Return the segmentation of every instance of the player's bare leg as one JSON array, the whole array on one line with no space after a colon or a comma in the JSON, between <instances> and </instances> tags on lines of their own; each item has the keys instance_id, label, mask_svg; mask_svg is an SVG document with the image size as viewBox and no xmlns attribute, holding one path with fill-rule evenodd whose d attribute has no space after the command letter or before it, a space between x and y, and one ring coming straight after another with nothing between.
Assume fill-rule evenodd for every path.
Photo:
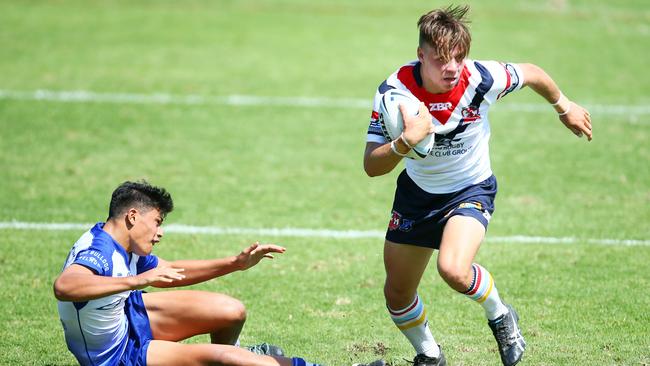
<instances>
[{"instance_id":1,"label":"player's bare leg","mask_svg":"<svg viewBox=\"0 0 650 366\"><path fill-rule=\"evenodd\" d=\"M292 366L292 359L281 357L274 357L262 355L258 355L241 348L228 345L206 344L185 344L167 341L152 340L147 351L147 366L192 366L213 365L236 366Z\"/></svg>"},{"instance_id":2,"label":"player's bare leg","mask_svg":"<svg viewBox=\"0 0 650 366\"><path fill-rule=\"evenodd\" d=\"M194 291L183 290L175 291L148 293L143 293L143 299L149 318L154 339L158 340L177 341L201 334L210 334L212 343L232 345L236 342L246 319L246 311L244 305L238 300L226 295L201 291Z\"/></svg>"},{"instance_id":3,"label":"player's bare leg","mask_svg":"<svg viewBox=\"0 0 650 366\"><path fill-rule=\"evenodd\" d=\"M485 235L485 227L473 217L470 217L457 215L450 218L446 224L443 233L437 262L438 272L448 285L457 291L462 293L466 291L470 285L473 278L472 263L477 252Z\"/></svg>"},{"instance_id":4,"label":"player's bare leg","mask_svg":"<svg viewBox=\"0 0 650 366\"><path fill-rule=\"evenodd\" d=\"M423 274L429 262L434 249L402 244L397 244L386 240L384 248L384 261L386 272L386 280L384 290L386 301L390 315L395 324L412 344L416 352L416 356L414 360L414 366L446 366L446 361L429 329L427 317L424 305L417 294L417 289Z\"/></svg>"},{"instance_id":5,"label":"player's bare leg","mask_svg":"<svg viewBox=\"0 0 650 366\"><path fill-rule=\"evenodd\" d=\"M386 280L384 290L387 305L391 308L396 309L400 309L410 304L417 291L421 278L428 264L433 251L432 249L409 245L393 243L389 241L385 241L384 252L384 262L386 273Z\"/></svg>"},{"instance_id":6,"label":"player's bare leg","mask_svg":"<svg viewBox=\"0 0 650 366\"><path fill-rule=\"evenodd\" d=\"M488 320L488 324L492 330L499 347L500 356L504 365L512 366L519 362L522 356L526 345L518 326L518 316L515 310L509 305L505 305L500 298L499 294L491 274L483 267L473 262L475 256L485 235L485 227L474 217L456 215L450 218L445 226L441 243L438 259L438 270L442 278L454 289L480 304L485 311Z\"/></svg>"}]
</instances>

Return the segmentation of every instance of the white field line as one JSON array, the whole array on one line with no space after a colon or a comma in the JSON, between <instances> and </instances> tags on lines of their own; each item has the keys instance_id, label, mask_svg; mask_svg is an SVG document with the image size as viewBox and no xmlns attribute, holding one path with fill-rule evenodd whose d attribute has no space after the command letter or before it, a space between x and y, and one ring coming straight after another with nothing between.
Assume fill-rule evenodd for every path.
<instances>
[{"instance_id":1,"label":"white field line","mask_svg":"<svg viewBox=\"0 0 650 366\"><path fill-rule=\"evenodd\" d=\"M322 238L329 239L357 239L362 238L381 239L385 236L383 231L371 230L364 231L354 230L340 230L293 228L246 228L228 227L196 226L177 224L165 225L165 232L169 233L186 234L225 235L242 235L257 236ZM514 236L487 236L487 242L530 244L577 244L582 243L602 245L627 246L650 246L650 240L581 238L569 237L544 237L518 235ZM7 222L0 222L0 230L14 229L18 230L67 231L84 231L92 227L93 223L45 223L11 221Z\"/></svg>"},{"instance_id":2,"label":"white field line","mask_svg":"<svg viewBox=\"0 0 650 366\"><path fill-rule=\"evenodd\" d=\"M113 103L136 104L149 104L208 105L259 106L312 107L371 109L372 103L371 99L353 98L299 97L280 97L243 95L209 96L193 94L185 95L178 95L162 93L147 94L98 92L80 90L72 91L58 91L46 90L26 91L4 90L0 89L0 100L21 100L80 103ZM621 115L628 118L632 123L650 124L648 120L639 120L639 117L650 115L650 105L585 104L592 114L601 115ZM550 107L543 103L506 103L498 104L498 110L503 110L521 112L537 112L550 111Z\"/></svg>"}]
</instances>

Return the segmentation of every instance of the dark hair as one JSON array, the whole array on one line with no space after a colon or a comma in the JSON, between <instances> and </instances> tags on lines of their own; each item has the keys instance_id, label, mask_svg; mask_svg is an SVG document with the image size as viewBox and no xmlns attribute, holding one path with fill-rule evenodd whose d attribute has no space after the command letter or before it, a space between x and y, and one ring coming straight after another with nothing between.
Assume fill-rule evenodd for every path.
<instances>
[{"instance_id":1,"label":"dark hair","mask_svg":"<svg viewBox=\"0 0 650 366\"><path fill-rule=\"evenodd\" d=\"M158 209L163 217L173 210L173 201L170 194L163 188L150 185L147 181L142 180L137 182L133 182L127 181L123 183L114 190L112 194L109 210L109 218L116 218L130 208L134 207L145 210L152 209Z\"/></svg>"},{"instance_id":2,"label":"dark hair","mask_svg":"<svg viewBox=\"0 0 650 366\"><path fill-rule=\"evenodd\" d=\"M469 5L463 6L450 6L444 9L435 9L421 16L417 23L419 28L419 46L422 47L425 43L432 47L437 51L443 62L447 62L451 60L454 51L458 48L462 57L465 58L469 53L471 41L471 35L467 25L469 22L465 17L469 9Z\"/></svg>"}]
</instances>

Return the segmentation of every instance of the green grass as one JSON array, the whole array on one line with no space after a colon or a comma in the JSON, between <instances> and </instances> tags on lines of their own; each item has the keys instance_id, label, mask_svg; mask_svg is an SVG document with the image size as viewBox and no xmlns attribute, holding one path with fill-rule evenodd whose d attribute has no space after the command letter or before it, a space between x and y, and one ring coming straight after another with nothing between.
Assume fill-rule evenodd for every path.
<instances>
[{"instance_id":1,"label":"green grass","mask_svg":"<svg viewBox=\"0 0 650 366\"><path fill-rule=\"evenodd\" d=\"M641 250L630 256L631 248L581 245L557 247L488 244L480 251L479 260L496 274L501 294L518 305L529 347L525 364L539 365L590 364L630 365L648 361L647 325L650 321L646 298L637 295L635 289L648 288L650 281L637 272L650 261L650 250ZM242 299L247 304L249 319L242 338L244 344L266 339L283 345L288 352L335 365L344 364L354 358L370 359L377 356L377 350L386 349L385 357L396 365L404 364L402 358L411 354L410 346L395 329L384 310L381 288L383 274L379 243L373 240L342 241L286 238L281 241L287 248L287 253L246 272L239 273L193 287L199 289L223 292ZM68 250L67 244L76 239L77 233L2 231L3 241L8 240L21 245L13 250L12 256L22 260L13 262L5 252L0 258L2 278L11 278L3 286L3 301L0 306L7 325L1 340L4 364L71 364L75 360L66 352L51 293L51 279L55 277ZM430 269L425 276L420 294L429 307L431 324L437 340L443 344L451 364L497 365L496 349L482 314L476 305L455 294ZM158 254L165 258L230 255L246 244L248 238L170 235L158 249ZM206 336L194 338L192 342L209 341ZM37 257L33 253L48 253Z\"/></svg>"},{"instance_id":2,"label":"green grass","mask_svg":"<svg viewBox=\"0 0 650 366\"><path fill-rule=\"evenodd\" d=\"M0 98L0 221L51 222L93 222L105 219L110 193L122 180L144 178L170 189L177 205L167 222L224 227L383 230L387 222L397 171L381 178L366 178L361 161L370 110L350 108L49 102ZM417 16L437 4L415 1L328 1L259 1L105 1L7 1L0 3L0 90L87 90L96 92L217 96L233 94L294 97L371 98L377 85L401 64L415 57ZM649 246L588 245L588 239L650 240L650 115L594 114L594 142L579 141L565 129L552 113L514 112L497 104L492 110L492 166L499 180L498 206L487 237L519 235L578 238L576 245L559 245L486 242L477 259L494 274L501 294L518 308L528 345L523 365L650 365ZM413 356L411 347L389 320L383 304L382 240L188 235L169 233L156 252L165 259L227 256L258 239L286 245L288 253L259 267L193 287L235 295L247 304L249 319L242 336L243 343L268 341L282 345L289 353L334 366L383 356L396 366ZM644 1L491 1L472 1L473 58L535 63L547 69L568 96L583 104L649 106L650 76L645 65L650 44L650 6ZM66 365L75 363L65 344L50 286L79 232L0 230L0 365ZM498 355L480 308L445 286L432 266L419 292L427 304L431 327L452 365L499 365ZM528 90L507 97L503 104L542 103L542 99ZM195 337L189 342L206 342L208 337Z\"/></svg>"}]
</instances>

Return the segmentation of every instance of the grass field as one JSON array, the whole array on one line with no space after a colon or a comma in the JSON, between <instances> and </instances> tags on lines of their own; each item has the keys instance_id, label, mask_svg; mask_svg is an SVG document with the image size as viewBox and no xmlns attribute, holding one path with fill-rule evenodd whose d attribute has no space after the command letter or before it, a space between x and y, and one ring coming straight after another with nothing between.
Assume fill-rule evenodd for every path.
<instances>
[{"instance_id":1,"label":"grass field","mask_svg":"<svg viewBox=\"0 0 650 366\"><path fill-rule=\"evenodd\" d=\"M5 223L89 223L104 220L111 191L122 181L145 178L172 191L177 206L167 223L226 228L268 229L281 228L382 231L387 224L397 170L386 176L369 179L361 168L370 101L378 84L404 62L415 58L417 16L443 2L373 0L316 2L295 0L187 1L0 1L0 324L0 365L73 365L76 361L66 348L51 287L71 246L84 230L27 230L4 227ZM503 298L517 307L529 347L521 365L650 365L650 74L646 68L650 43L650 4L644 0L600 1L545 0L499 1L470 1L473 37L471 58L537 63L550 73L569 97L593 109L594 139L590 144L571 135L538 96L528 89L509 96L492 109L492 166L500 182L497 209L478 261L493 272ZM283 346L288 353L333 366L382 357L397 366L412 358L412 348L390 321L383 304L382 239L280 236L248 234L208 235L169 232L155 253L168 260L232 255L257 239L285 245L288 253L252 269L193 287L227 293L244 300L250 314L241 342L269 341ZM446 287L432 266L419 293L427 304L431 327L452 365L499 365L496 347L480 308ZM246 106L228 102L225 96L259 97ZM188 342L207 342L207 337L195 337ZM533 237L543 237L540 243L525 243Z\"/></svg>"}]
</instances>

